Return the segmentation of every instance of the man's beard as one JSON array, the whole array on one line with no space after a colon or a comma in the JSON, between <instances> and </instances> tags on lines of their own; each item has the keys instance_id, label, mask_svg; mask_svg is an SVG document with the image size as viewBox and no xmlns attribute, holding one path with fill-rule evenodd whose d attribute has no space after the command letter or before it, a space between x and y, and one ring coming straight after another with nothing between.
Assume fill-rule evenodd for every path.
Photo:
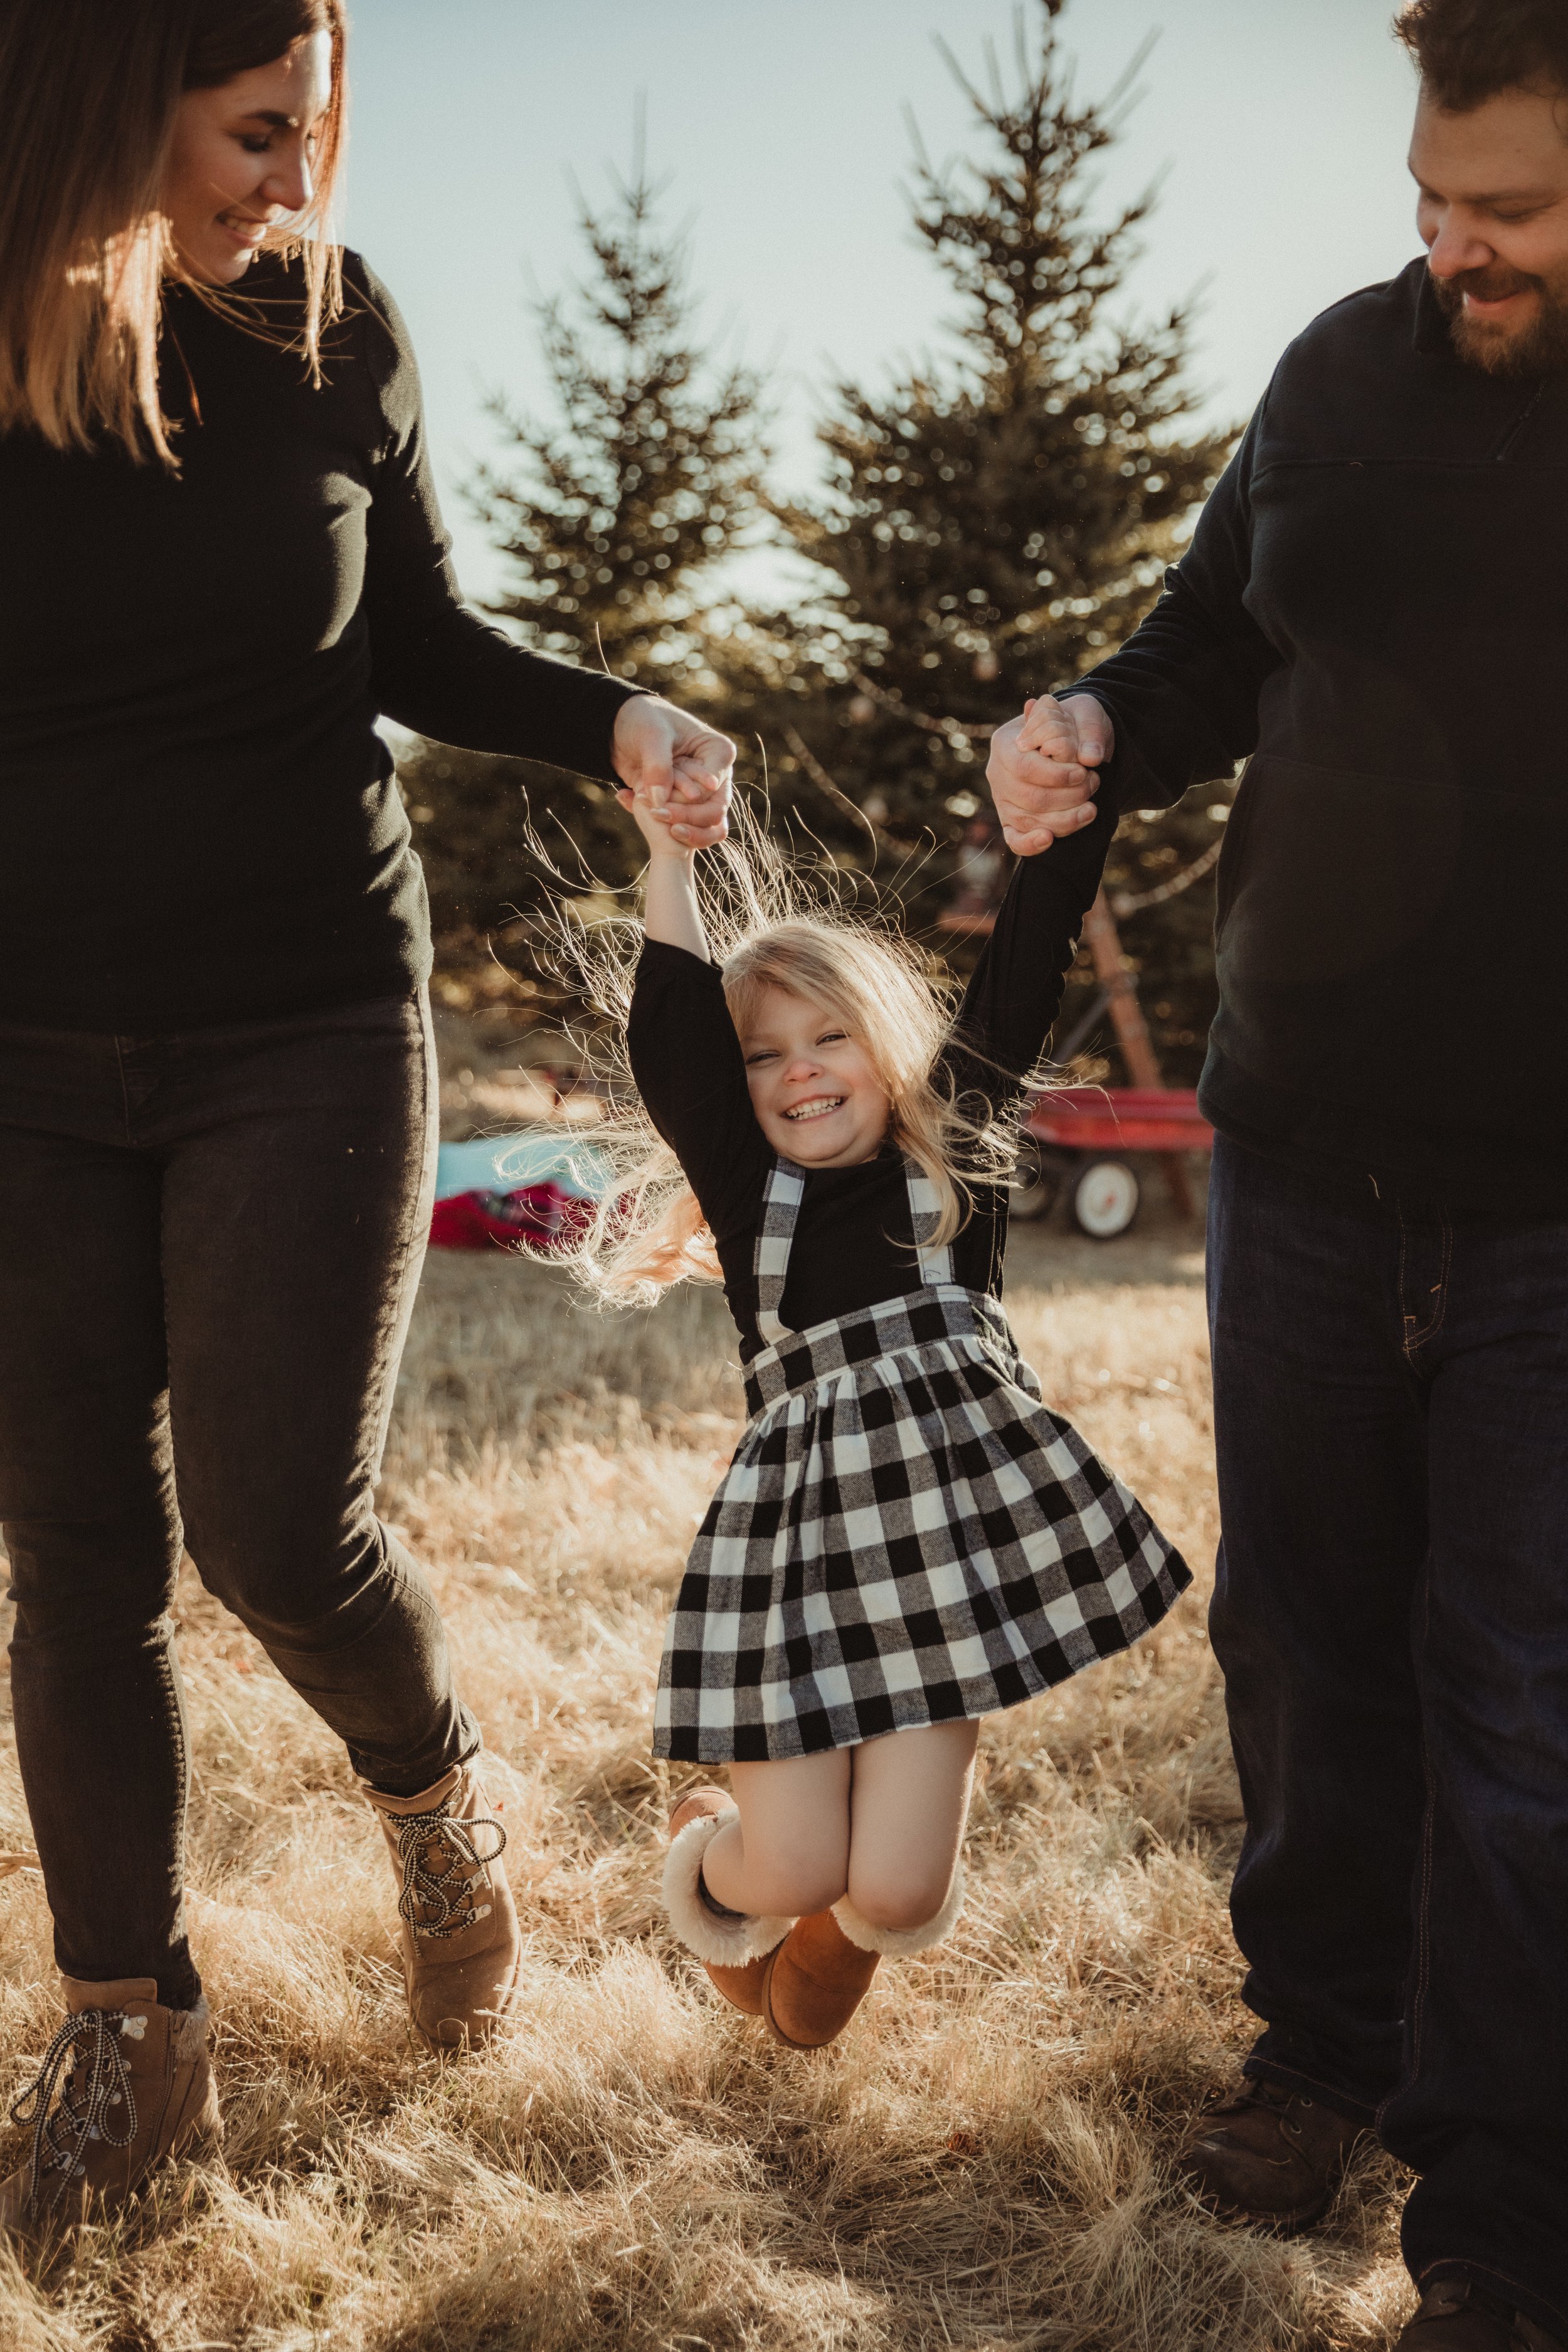
<instances>
[{"instance_id":1,"label":"man's beard","mask_svg":"<svg viewBox=\"0 0 1568 2352\"><path fill-rule=\"evenodd\" d=\"M1568 274L1550 279L1523 273L1499 262L1484 268L1461 272L1447 279L1430 278L1436 299L1448 321L1452 342L1461 360L1498 377L1530 378L1568 371ZM1496 299L1528 289L1534 289L1542 299L1536 315L1528 326L1510 331L1481 322L1465 312L1463 297L1468 292L1482 299Z\"/></svg>"}]
</instances>

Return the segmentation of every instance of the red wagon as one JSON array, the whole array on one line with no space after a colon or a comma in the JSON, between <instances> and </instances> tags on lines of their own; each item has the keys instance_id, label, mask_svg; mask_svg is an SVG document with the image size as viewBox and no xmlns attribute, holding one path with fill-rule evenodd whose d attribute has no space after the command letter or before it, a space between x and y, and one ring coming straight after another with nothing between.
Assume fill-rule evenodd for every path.
<instances>
[{"instance_id":1,"label":"red wagon","mask_svg":"<svg viewBox=\"0 0 1568 2352\"><path fill-rule=\"evenodd\" d=\"M1045 1091L1036 1097L1026 1117L1011 1214L1029 1220L1048 1215L1065 1192L1078 1229L1094 1239L1110 1239L1129 1229L1137 1213L1142 1188L1128 1155L1152 1153L1163 1158L1212 1149L1213 1129L1200 1115L1194 1091L1157 1087L1112 1088L1080 1087Z\"/></svg>"}]
</instances>

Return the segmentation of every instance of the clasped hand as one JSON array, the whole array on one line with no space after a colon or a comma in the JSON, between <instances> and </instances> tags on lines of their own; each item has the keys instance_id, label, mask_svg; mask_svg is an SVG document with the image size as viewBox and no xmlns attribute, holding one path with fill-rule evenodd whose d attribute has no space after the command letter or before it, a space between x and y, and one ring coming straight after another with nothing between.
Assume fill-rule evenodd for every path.
<instances>
[{"instance_id":1,"label":"clasped hand","mask_svg":"<svg viewBox=\"0 0 1568 2352\"><path fill-rule=\"evenodd\" d=\"M1047 696L1029 700L1021 717L1001 726L992 740L986 772L1007 845L1017 856L1032 856L1094 821L1100 770L1114 752L1114 729L1109 711L1094 697L1079 693L1062 700ZM652 854L683 856L726 839L736 747L729 739L662 698L645 695L626 701L616 717L612 760L622 782L616 797L634 815Z\"/></svg>"},{"instance_id":2,"label":"clasped hand","mask_svg":"<svg viewBox=\"0 0 1568 2352\"><path fill-rule=\"evenodd\" d=\"M986 772L1006 844L1018 856L1032 856L1094 821L1100 769L1114 751L1114 730L1108 709L1090 695L1076 694L1064 701L1047 696L1027 701L1023 716L998 728L992 740Z\"/></svg>"},{"instance_id":3,"label":"clasped hand","mask_svg":"<svg viewBox=\"0 0 1568 2352\"><path fill-rule=\"evenodd\" d=\"M623 704L616 717L612 746L612 762L622 782L616 798L635 817L651 849L672 849L680 854L714 845L726 837L736 747L729 739L659 697L637 696Z\"/></svg>"}]
</instances>

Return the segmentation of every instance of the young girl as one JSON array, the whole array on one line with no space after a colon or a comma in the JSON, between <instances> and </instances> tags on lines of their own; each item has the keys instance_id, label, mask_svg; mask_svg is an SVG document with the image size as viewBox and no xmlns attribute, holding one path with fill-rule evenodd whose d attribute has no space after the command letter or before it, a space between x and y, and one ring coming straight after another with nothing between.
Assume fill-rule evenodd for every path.
<instances>
[{"instance_id":1,"label":"young girl","mask_svg":"<svg viewBox=\"0 0 1568 2352\"><path fill-rule=\"evenodd\" d=\"M655 1721L658 1755L729 1767L732 1794L699 1787L676 1806L663 1890L671 1925L727 1998L794 2048L821 2047L844 2029L885 1954L916 1954L942 1941L955 1921L978 1717L1025 1700L1130 1643L1168 1612L1191 1576L1136 1500L1044 1403L998 1305L1011 1152L1003 1128L1044 1047L1104 853L1084 839L1020 864L954 1022L911 954L861 922L766 916L756 903L721 965L712 961L690 851L646 797L633 810L648 845L645 934L626 1027L631 1066L646 1108L679 1163L661 1200L655 1170L595 1227L579 1264L602 1288L626 1290L721 1271L742 1342L751 1421L698 1535L668 1631ZM744 858L714 853L732 879Z\"/></svg>"}]
</instances>

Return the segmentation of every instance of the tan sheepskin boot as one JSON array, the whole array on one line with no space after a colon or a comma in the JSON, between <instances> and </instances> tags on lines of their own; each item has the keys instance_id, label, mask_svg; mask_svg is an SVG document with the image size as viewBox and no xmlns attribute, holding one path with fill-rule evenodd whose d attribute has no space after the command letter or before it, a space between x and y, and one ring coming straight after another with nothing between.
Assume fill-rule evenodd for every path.
<instances>
[{"instance_id":1,"label":"tan sheepskin boot","mask_svg":"<svg viewBox=\"0 0 1568 2352\"><path fill-rule=\"evenodd\" d=\"M717 1906L702 1883L702 1856L721 1825L739 1817L732 1801L724 1791L710 1787L689 1792L675 1808L669 1820L672 1838L661 1883L664 1905L674 1933L701 1964L717 1989L731 2004L753 2016L762 2013L762 1979L767 1960L795 1923L787 1917L735 1914Z\"/></svg>"},{"instance_id":2,"label":"tan sheepskin boot","mask_svg":"<svg viewBox=\"0 0 1568 2352\"><path fill-rule=\"evenodd\" d=\"M762 2014L773 2039L787 2048L810 2051L824 2047L838 2038L865 1998L882 1957L911 1957L941 1944L951 1932L963 1904L964 1879L959 1867L942 1909L931 1921L909 1929L879 1928L862 1917L846 1895L828 1910L800 1919L764 1966L762 1980Z\"/></svg>"},{"instance_id":3,"label":"tan sheepskin boot","mask_svg":"<svg viewBox=\"0 0 1568 2352\"><path fill-rule=\"evenodd\" d=\"M521 1937L514 1898L500 1861L507 1842L471 1761L454 1767L429 1790L410 1798L396 1798L365 1786L366 1796L381 1824L399 1880L404 1969L412 2021L422 2036L435 2046L449 2048L484 2040L497 2031L513 1998L521 1964Z\"/></svg>"},{"instance_id":4,"label":"tan sheepskin boot","mask_svg":"<svg viewBox=\"0 0 1568 2352\"><path fill-rule=\"evenodd\" d=\"M0 2186L0 2226L17 2234L72 2227L111 2211L135 2198L154 2168L178 2152L215 2155L222 2145L222 2123L208 2048L210 2013L204 1999L195 2010L176 2011L159 2004L153 1978L94 1982L62 1979L68 2014L49 2045L37 2075L11 2110L12 2121L32 2128L27 2163Z\"/></svg>"}]
</instances>

